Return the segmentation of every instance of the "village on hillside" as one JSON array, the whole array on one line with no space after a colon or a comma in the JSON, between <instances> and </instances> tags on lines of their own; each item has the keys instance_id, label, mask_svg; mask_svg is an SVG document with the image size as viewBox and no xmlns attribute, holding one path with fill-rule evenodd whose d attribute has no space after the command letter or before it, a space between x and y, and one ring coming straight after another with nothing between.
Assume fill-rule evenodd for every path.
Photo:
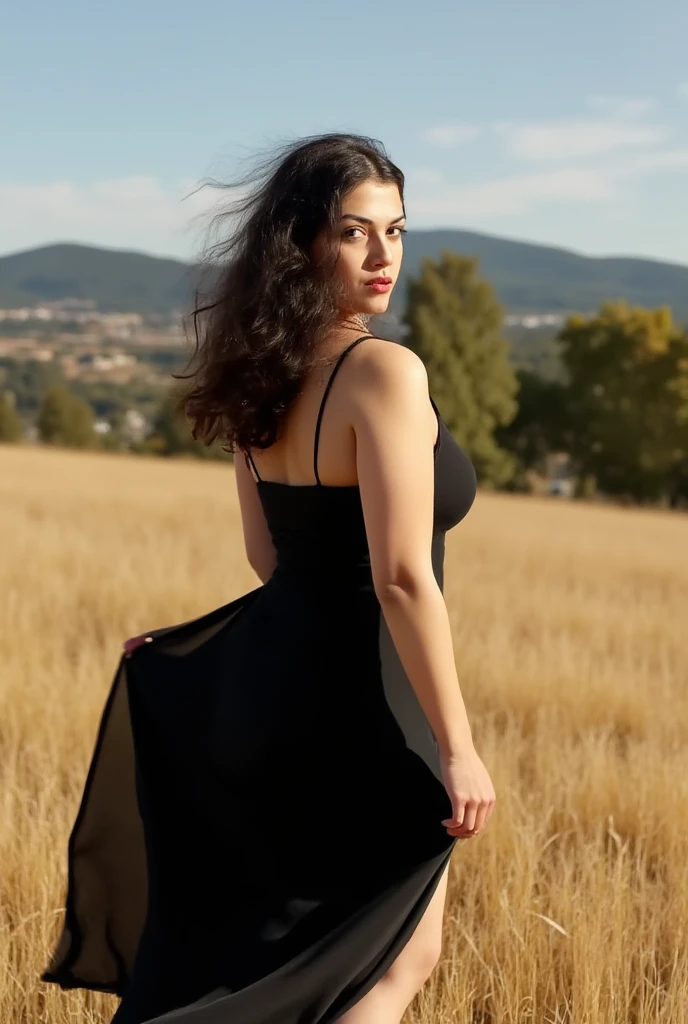
<instances>
[{"instance_id":1,"label":"village on hillside","mask_svg":"<svg viewBox=\"0 0 688 1024\"><path fill-rule=\"evenodd\" d=\"M32 307L0 308L0 358L58 364L66 380L106 380L125 385L135 379L157 384L161 376L158 359L150 359L147 350L169 351L172 357L181 360L186 341L181 321L182 311L176 311L168 318L132 312L100 312L92 300L66 299L43 303ZM534 311L530 313L510 313L504 317L505 329L518 328L528 330L559 329L565 317L560 313ZM401 325L395 321L393 334L402 334Z\"/></svg>"}]
</instances>

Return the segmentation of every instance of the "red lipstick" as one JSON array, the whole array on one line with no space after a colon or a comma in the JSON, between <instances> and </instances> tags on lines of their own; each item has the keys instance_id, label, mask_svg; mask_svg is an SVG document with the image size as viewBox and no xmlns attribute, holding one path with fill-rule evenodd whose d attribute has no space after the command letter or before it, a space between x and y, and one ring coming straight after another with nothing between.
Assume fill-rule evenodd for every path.
<instances>
[{"instance_id":1,"label":"red lipstick","mask_svg":"<svg viewBox=\"0 0 688 1024\"><path fill-rule=\"evenodd\" d=\"M392 278L385 276L381 276L366 282L366 286L371 288L378 293L384 293L390 290L392 286Z\"/></svg>"}]
</instances>

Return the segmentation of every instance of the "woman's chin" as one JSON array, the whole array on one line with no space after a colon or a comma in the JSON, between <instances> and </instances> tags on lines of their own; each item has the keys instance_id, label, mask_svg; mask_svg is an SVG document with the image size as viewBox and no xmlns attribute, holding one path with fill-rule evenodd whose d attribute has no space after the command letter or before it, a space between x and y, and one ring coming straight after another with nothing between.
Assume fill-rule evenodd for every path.
<instances>
[{"instance_id":1,"label":"woman's chin","mask_svg":"<svg viewBox=\"0 0 688 1024\"><path fill-rule=\"evenodd\" d=\"M374 293L370 295L360 295L346 307L340 307L340 313L343 317L360 316L366 316L370 317L384 314L388 308L391 293L381 294Z\"/></svg>"},{"instance_id":2,"label":"woman's chin","mask_svg":"<svg viewBox=\"0 0 688 1024\"><path fill-rule=\"evenodd\" d=\"M380 294L373 293L370 297L365 297L365 302L361 302L359 312L371 315L378 315L387 311L389 304L391 292Z\"/></svg>"}]
</instances>

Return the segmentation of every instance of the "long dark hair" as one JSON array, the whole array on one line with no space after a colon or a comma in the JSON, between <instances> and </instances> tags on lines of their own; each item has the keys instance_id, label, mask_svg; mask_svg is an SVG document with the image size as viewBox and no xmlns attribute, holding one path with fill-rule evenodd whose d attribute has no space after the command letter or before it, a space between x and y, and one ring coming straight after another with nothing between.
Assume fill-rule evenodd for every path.
<instances>
[{"instance_id":1,"label":"long dark hair","mask_svg":"<svg viewBox=\"0 0 688 1024\"><path fill-rule=\"evenodd\" d=\"M209 247L199 266L204 277L212 279L210 287L196 286L192 313L196 347L183 372L172 376L190 381L176 405L191 423L193 437L209 444L218 439L226 450L269 447L277 438L281 419L298 392L303 379L315 364L317 343L337 320L341 296L334 270L339 250L341 200L350 190L366 180L397 184L403 206L404 177L379 141L361 135L329 133L287 143L243 177L228 184L210 183L241 192L239 198L213 218L211 228L228 217L236 222L229 236ZM323 227L327 230L326 258L317 266L311 259L310 246Z\"/></svg>"}]
</instances>

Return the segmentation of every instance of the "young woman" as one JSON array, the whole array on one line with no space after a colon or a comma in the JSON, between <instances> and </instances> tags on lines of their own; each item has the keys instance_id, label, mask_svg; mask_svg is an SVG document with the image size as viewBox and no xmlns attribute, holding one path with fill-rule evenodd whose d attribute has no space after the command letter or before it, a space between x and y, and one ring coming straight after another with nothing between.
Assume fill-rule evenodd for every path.
<instances>
[{"instance_id":1,"label":"young woman","mask_svg":"<svg viewBox=\"0 0 688 1024\"><path fill-rule=\"evenodd\" d=\"M105 711L81 807L70 842L66 925L45 980L115 992L122 997L115 1024L396 1024L439 959L449 859L456 840L482 832L495 804L494 786L474 746L456 674L448 616L442 595L444 534L467 514L476 494L474 467L450 435L432 401L423 364L410 350L367 333L369 318L385 311L401 265L405 216L402 173L373 139L332 133L300 141L281 152L242 201L212 301L195 311L204 326L183 404L198 437L219 439L239 454L234 466L247 554L263 586L198 619L127 640Z\"/></svg>"}]
</instances>

